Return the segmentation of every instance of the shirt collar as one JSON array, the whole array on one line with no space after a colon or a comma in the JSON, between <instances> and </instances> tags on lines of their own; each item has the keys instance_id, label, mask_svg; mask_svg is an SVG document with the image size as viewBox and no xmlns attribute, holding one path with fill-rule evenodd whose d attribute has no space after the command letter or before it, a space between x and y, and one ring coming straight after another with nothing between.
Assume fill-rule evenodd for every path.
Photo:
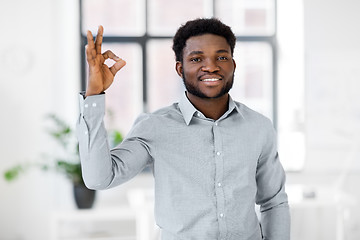
<instances>
[{"instance_id":1,"label":"shirt collar","mask_svg":"<svg viewBox=\"0 0 360 240\"><path fill-rule=\"evenodd\" d=\"M195 113L199 112L192 104L189 100L186 95L186 93L185 91L180 100L179 105L179 106L185 121L187 125L189 125ZM237 111L243 118L243 114L241 112L240 108L231 97L230 95L229 97L229 106L228 110L220 119L224 118L228 115L234 110Z\"/></svg>"},{"instance_id":2,"label":"shirt collar","mask_svg":"<svg viewBox=\"0 0 360 240\"><path fill-rule=\"evenodd\" d=\"M186 93L185 91L181 98L179 103L180 111L181 111L185 121L188 126L194 114L198 111L192 104L189 100L186 95Z\"/></svg>"},{"instance_id":3,"label":"shirt collar","mask_svg":"<svg viewBox=\"0 0 360 240\"><path fill-rule=\"evenodd\" d=\"M240 105L235 102L229 94L229 106L228 110L229 109L228 113L230 113L234 110L236 110L239 115L243 118L244 118L244 116L241 111Z\"/></svg>"}]
</instances>

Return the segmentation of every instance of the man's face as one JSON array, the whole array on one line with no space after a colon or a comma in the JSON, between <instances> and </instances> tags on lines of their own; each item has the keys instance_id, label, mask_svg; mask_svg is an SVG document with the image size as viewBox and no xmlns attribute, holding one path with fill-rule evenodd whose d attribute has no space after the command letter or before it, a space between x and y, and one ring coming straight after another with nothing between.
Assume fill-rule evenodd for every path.
<instances>
[{"instance_id":1,"label":"man's face","mask_svg":"<svg viewBox=\"0 0 360 240\"><path fill-rule=\"evenodd\" d=\"M234 73L236 65L232 57L230 47L225 38L217 35L209 34L203 34L205 35L195 36L190 38L186 41L186 45L183 51L183 62L176 62L176 68L177 72L183 79L187 92L197 97L204 98L218 98L228 93L233 84Z\"/></svg>"}]
</instances>

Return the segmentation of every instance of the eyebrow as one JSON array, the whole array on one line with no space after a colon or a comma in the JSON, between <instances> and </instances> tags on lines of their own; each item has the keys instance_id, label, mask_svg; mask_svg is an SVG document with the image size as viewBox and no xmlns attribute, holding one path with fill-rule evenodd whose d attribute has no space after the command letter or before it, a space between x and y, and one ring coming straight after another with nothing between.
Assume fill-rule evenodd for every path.
<instances>
[{"instance_id":1,"label":"eyebrow","mask_svg":"<svg viewBox=\"0 0 360 240\"><path fill-rule=\"evenodd\" d=\"M188 55L193 55L202 54L205 52L201 51L193 51ZM221 50L216 51L216 53L229 53L229 51L224 49L219 49Z\"/></svg>"},{"instance_id":2,"label":"eyebrow","mask_svg":"<svg viewBox=\"0 0 360 240\"><path fill-rule=\"evenodd\" d=\"M203 54L203 51L192 51L192 53L191 51L189 55L192 55Z\"/></svg>"},{"instance_id":3,"label":"eyebrow","mask_svg":"<svg viewBox=\"0 0 360 240\"><path fill-rule=\"evenodd\" d=\"M229 53L229 51L224 49L220 49L222 50L218 50L217 53Z\"/></svg>"}]
</instances>

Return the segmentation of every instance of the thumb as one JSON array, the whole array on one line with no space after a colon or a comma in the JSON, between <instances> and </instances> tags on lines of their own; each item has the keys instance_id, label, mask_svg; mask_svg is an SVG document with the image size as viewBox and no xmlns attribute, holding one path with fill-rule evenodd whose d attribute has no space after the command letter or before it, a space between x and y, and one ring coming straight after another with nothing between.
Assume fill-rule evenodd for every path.
<instances>
[{"instance_id":1,"label":"thumb","mask_svg":"<svg viewBox=\"0 0 360 240\"><path fill-rule=\"evenodd\" d=\"M115 77L115 75L121 68L122 68L126 65L126 61L120 58L113 64L114 65L110 67L110 70Z\"/></svg>"}]
</instances>

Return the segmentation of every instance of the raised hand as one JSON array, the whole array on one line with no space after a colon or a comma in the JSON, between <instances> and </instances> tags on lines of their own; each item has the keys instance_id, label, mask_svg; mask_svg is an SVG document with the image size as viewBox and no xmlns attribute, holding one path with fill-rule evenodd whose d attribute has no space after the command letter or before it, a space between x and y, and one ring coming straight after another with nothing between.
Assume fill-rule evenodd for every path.
<instances>
[{"instance_id":1,"label":"raised hand","mask_svg":"<svg viewBox=\"0 0 360 240\"><path fill-rule=\"evenodd\" d=\"M88 43L86 47L86 56L89 67L89 78L85 96L87 96L99 94L107 89L112 83L116 74L120 69L126 65L125 61L118 57L112 52L108 50L103 53L101 51L103 36L103 27L99 25L98 31L95 42L94 42L92 34L90 31L87 31L87 39ZM110 58L116 62L110 67L105 64L105 60Z\"/></svg>"}]
</instances>

